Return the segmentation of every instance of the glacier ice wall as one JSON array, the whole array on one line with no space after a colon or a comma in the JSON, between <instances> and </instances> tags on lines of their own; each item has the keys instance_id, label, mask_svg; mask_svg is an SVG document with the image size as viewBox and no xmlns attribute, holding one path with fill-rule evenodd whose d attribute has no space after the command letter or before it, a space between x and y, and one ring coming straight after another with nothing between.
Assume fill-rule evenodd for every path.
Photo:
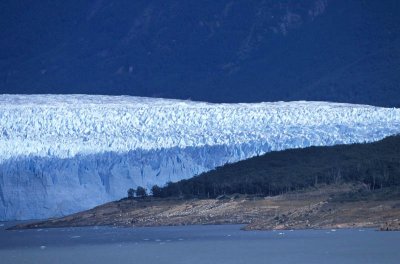
<instances>
[{"instance_id":1,"label":"glacier ice wall","mask_svg":"<svg viewBox=\"0 0 400 264\"><path fill-rule=\"evenodd\" d=\"M270 151L301 147L375 141L400 132L400 109L346 104L319 102L285 102L246 104L212 104L200 102L121 96L57 95L0 95L0 219L30 219L64 215L95 206L102 203L124 197L128 188L140 185L148 187L187 178L218 166Z\"/></svg>"}]
</instances>

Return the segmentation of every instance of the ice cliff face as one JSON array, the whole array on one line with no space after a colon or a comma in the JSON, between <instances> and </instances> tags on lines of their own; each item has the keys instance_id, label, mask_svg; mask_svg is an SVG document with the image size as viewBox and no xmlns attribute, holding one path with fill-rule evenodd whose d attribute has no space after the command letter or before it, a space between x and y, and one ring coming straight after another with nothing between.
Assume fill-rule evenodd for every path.
<instances>
[{"instance_id":1,"label":"ice cliff face","mask_svg":"<svg viewBox=\"0 0 400 264\"><path fill-rule=\"evenodd\" d=\"M162 185L168 182L190 177L228 162L233 162L270 151L318 145L330 145L374 141L400 132L400 109L392 109L369 106L319 102L284 102L249 104L213 104L198 102L146 98L75 95L0 95L0 220L41 218L66 214L89 208L104 202L124 197L128 188L140 185L149 188L155 184Z\"/></svg>"}]
</instances>

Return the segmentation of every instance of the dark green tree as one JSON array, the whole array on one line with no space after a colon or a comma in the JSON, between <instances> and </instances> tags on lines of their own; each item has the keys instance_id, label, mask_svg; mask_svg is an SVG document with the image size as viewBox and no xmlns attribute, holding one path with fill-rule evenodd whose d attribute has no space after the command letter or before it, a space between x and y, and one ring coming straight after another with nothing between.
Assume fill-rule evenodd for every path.
<instances>
[{"instance_id":1,"label":"dark green tree","mask_svg":"<svg viewBox=\"0 0 400 264\"><path fill-rule=\"evenodd\" d=\"M151 188L151 192L154 197L162 197L163 195L162 188L157 185L155 185Z\"/></svg>"},{"instance_id":2,"label":"dark green tree","mask_svg":"<svg viewBox=\"0 0 400 264\"><path fill-rule=\"evenodd\" d=\"M138 186L136 190L136 195L139 197L145 197L147 196L147 192L146 189L140 186Z\"/></svg>"},{"instance_id":3,"label":"dark green tree","mask_svg":"<svg viewBox=\"0 0 400 264\"><path fill-rule=\"evenodd\" d=\"M127 194L129 199L130 199L134 198L135 194L136 191L132 188L130 188L129 190L128 188Z\"/></svg>"}]
</instances>

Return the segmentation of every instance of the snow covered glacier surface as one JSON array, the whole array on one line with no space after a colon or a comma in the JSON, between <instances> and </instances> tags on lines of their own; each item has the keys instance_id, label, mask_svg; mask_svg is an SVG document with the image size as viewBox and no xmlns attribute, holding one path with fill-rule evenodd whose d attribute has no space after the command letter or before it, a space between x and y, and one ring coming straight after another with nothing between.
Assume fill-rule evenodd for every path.
<instances>
[{"instance_id":1,"label":"snow covered glacier surface","mask_svg":"<svg viewBox=\"0 0 400 264\"><path fill-rule=\"evenodd\" d=\"M198 174L229 162L233 162L270 151L302 147L375 141L400 132L400 109L392 109L369 106L320 102L285 102L246 104L214 104L199 102L121 96L55 95L0 95L0 220L42 218L67 214L92 207L102 203L124 197L128 188L140 185L150 188L154 184L162 185L169 181L175 181Z\"/></svg>"}]
</instances>

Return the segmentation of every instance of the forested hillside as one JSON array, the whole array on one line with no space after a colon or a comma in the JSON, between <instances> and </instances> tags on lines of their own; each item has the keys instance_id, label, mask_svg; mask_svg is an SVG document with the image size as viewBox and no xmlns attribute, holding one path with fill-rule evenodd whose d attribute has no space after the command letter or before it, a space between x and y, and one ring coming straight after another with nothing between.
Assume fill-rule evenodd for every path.
<instances>
[{"instance_id":1,"label":"forested hillside","mask_svg":"<svg viewBox=\"0 0 400 264\"><path fill-rule=\"evenodd\" d=\"M294 149L277 152L273 152L246 160L223 166L190 179L168 184L163 188L154 186L152 190L154 196L164 197L173 196L198 197L216 197L223 194L236 194L277 195L285 192L323 184L344 183L352 182L363 183L371 189L400 185L400 136L393 136L373 143L334 146L326 147L311 147L303 149Z\"/></svg>"}]
</instances>

